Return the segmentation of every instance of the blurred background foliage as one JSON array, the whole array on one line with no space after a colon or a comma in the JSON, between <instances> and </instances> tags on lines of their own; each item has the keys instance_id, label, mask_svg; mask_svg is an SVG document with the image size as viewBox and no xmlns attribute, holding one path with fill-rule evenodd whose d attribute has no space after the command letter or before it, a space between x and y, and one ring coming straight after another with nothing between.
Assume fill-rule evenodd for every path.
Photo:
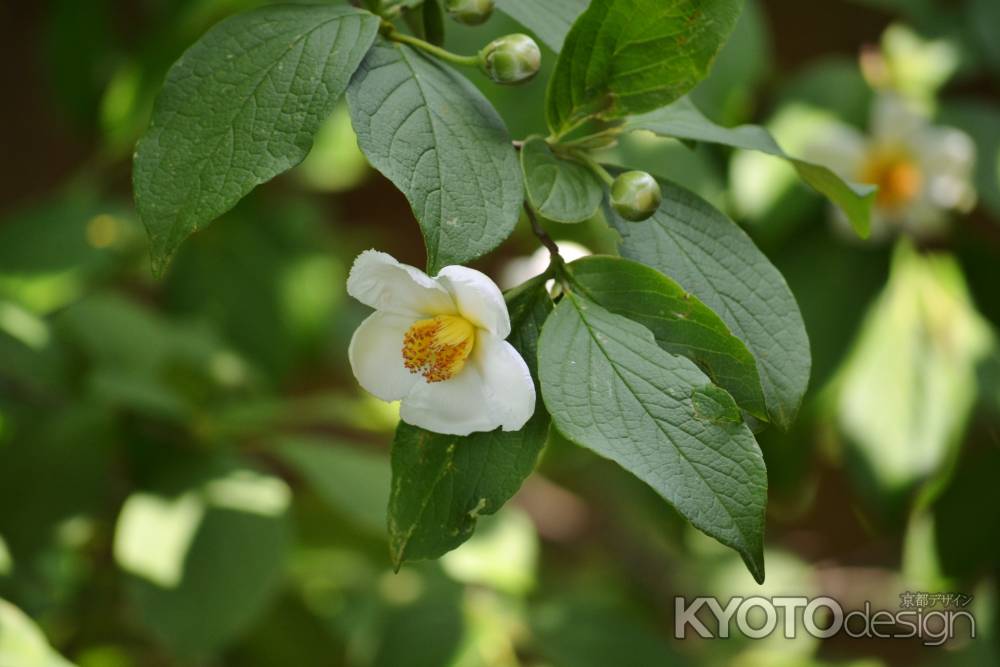
<instances>
[{"instance_id":1,"label":"blurred background foliage","mask_svg":"<svg viewBox=\"0 0 1000 667\"><path fill-rule=\"evenodd\" d=\"M213 22L261 0L43 0L0 8L0 68L5 88L0 243L0 667L274 666L278 665L572 667L675 665L999 665L997 603L1000 560L1000 364L995 342L1000 315L1000 7L996 0L750 0L735 35L694 97L717 123L765 123L791 153L801 152L832 121L865 130L879 81L918 101L935 121L961 129L975 140L977 206L935 237L866 243L847 240L821 199L799 185L785 164L763 156L643 138L621 145L635 163L685 184L737 217L784 273L803 308L815 365L807 405L792 432L760 432L770 476L768 582L758 589L733 554L695 532L646 487L606 462L553 436L537 473L504 511L484 521L472 541L441 560L390 571L384 524L394 410L360 393L346 364L347 341L365 313L343 293L346 271L357 252L374 246L418 266L423 260L419 234L402 195L365 165L343 108L330 117L306 163L255 193L224 218L186 243L164 281L151 279L145 235L130 205L130 154L168 65ZM827 594L852 607L898 608L900 592L959 591L974 595L978 639L927 650L915 640L672 640L673 595ZM471 73L519 138L540 130L546 71L525 88L499 88ZM500 13L480 30L448 25L448 48L469 53L493 37L521 29ZM600 252L613 249L614 238L598 220L580 226L549 225L555 236ZM536 247L524 229L479 267L497 277Z\"/></svg>"}]
</instances>

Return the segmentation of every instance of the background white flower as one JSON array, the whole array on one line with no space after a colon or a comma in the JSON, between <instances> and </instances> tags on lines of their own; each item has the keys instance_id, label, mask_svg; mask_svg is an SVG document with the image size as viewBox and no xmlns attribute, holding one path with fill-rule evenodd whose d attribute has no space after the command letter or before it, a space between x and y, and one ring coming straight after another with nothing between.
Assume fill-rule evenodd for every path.
<instances>
[{"instance_id":1,"label":"background white flower","mask_svg":"<svg viewBox=\"0 0 1000 667\"><path fill-rule=\"evenodd\" d=\"M873 107L869 137L845 124L830 124L806 149L807 157L826 165L846 179L879 185L879 189L872 224L872 238L884 238L900 229L916 237L934 236L943 232L951 211L967 211L974 205L976 196L972 181L976 147L964 132L950 127L934 126L918 107L891 93L880 93Z\"/></svg>"},{"instance_id":2,"label":"background white flower","mask_svg":"<svg viewBox=\"0 0 1000 667\"><path fill-rule=\"evenodd\" d=\"M536 399L534 385L527 365L515 349L504 340L510 333L509 315L500 289L483 273L463 266L445 266L434 279L415 267L402 264L387 254L368 249L356 258L347 281L348 294L376 310L356 330L348 350L352 369L361 386L379 398L388 401L401 400L400 416L406 422L435 432L458 435L501 428L507 432L521 429L533 413Z\"/></svg>"}]
</instances>

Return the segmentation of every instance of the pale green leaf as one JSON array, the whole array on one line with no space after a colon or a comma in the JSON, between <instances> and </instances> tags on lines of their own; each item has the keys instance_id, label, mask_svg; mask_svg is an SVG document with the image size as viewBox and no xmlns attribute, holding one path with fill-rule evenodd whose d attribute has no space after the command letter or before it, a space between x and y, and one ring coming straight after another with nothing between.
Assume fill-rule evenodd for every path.
<instances>
[{"instance_id":1,"label":"pale green leaf","mask_svg":"<svg viewBox=\"0 0 1000 667\"><path fill-rule=\"evenodd\" d=\"M514 596L523 596L530 592L537 580L540 545L538 531L533 520L523 509L508 505L494 516L486 517L480 522L474 535L458 549L442 556L441 568L455 581L474 586L484 586Z\"/></svg>"},{"instance_id":2,"label":"pale green leaf","mask_svg":"<svg viewBox=\"0 0 1000 667\"><path fill-rule=\"evenodd\" d=\"M546 0L542 2L535 0L497 0L497 7L512 18L526 27L557 54L561 51L564 41L573 23L587 7L589 0Z\"/></svg>"},{"instance_id":3,"label":"pale green leaf","mask_svg":"<svg viewBox=\"0 0 1000 667\"><path fill-rule=\"evenodd\" d=\"M389 508L389 527L391 556L397 568L404 561L438 557L466 541L473 534L478 517L495 513L518 489L534 468L548 435L550 419L539 397L534 415L519 432L497 430L463 437L437 434L400 422L392 449L392 484ZM543 280L535 280L507 295L513 331L508 341L521 353L535 378L538 339L542 325L553 308Z\"/></svg>"},{"instance_id":4,"label":"pale green leaf","mask_svg":"<svg viewBox=\"0 0 1000 667\"><path fill-rule=\"evenodd\" d=\"M136 147L133 172L136 205L151 238L154 270L160 273L182 240L227 211L255 187L290 169L306 157L320 124L328 117L375 37L380 22L374 15L356 9L323 5L282 5L262 8L229 18L211 29L172 66L157 101L149 129Z\"/></svg>"},{"instance_id":5,"label":"pale green leaf","mask_svg":"<svg viewBox=\"0 0 1000 667\"><path fill-rule=\"evenodd\" d=\"M0 667L74 667L51 647L42 631L26 614L3 599L0 599Z\"/></svg>"},{"instance_id":6,"label":"pale green leaf","mask_svg":"<svg viewBox=\"0 0 1000 667\"><path fill-rule=\"evenodd\" d=\"M170 485L169 493L136 492L123 505L115 533L114 553L117 564L131 575L128 584L137 617L186 662L215 652L245 631L277 591L284 573L283 568L291 543L291 527L288 512L292 492L282 480L237 466L215 464L182 474L183 480Z\"/></svg>"},{"instance_id":7,"label":"pale green leaf","mask_svg":"<svg viewBox=\"0 0 1000 667\"><path fill-rule=\"evenodd\" d=\"M784 278L740 227L698 196L670 182L662 181L663 202L656 214L644 222L636 223L619 219L609 208L607 214L622 237L620 249L622 255L657 269L675 280L720 316L734 334L744 342L756 360L768 412L772 422L786 429L793 422L808 384L811 365L809 341L797 303Z\"/></svg>"},{"instance_id":8,"label":"pale green leaf","mask_svg":"<svg viewBox=\"0 0 1000 667\"><path fill-rule=\"evenodd\" d=\"M767 480L763 457L749 428L739 420L730 420L737 406L726 392L710 385L709 380L690 360L663 351L646 328L623 317L615 315L573 293L568 293L545 324L539 346L539 371L545 403L558 430L569 439L613 460L656 490L697 528L737 551L758 583L764 579L763 548L764 514L767 496Z\"/></svg>"},{"instance_id":9,"label":"pale green leaf","mask_svg":"<svg viewBox=\"0 0 1000 667\"><path fill-rule=\"evenodd\" d=\"M521 163L524 174L525 189L530 203L541 215L550 220L563 223L577 223L591 218L599 208L604 196L604 186L594 173L587 167L576 161L556 156L542 137L533 137L526 141L521 150Z\"/></svg>"},{"instance_id":10,"label":"pale green leaf","mask_svg":"<svg viewBox=\"0 0 1000 667\"><path fill-rule=\"evenodd\" d=\"M510 235L517 222L523 200L523 185L514 148L501 118L477 89L450 68L403 45L380 42L373 47L348 88L348 100L359 145L374 167L387 176L406 196L420 224L426 244L428 270L433 274L444 266L470 261L492 250Z\"/></svg>"},{"instance_id":11,"label":"pale green leaf","mask_svg":"<svg viewBox=\"0 0 1000 667\"><path fill-rule=\"evenodd\" d=\"M549 85L547 97L547 118L550 130L561 136L589 118L609 120L652 110L675 101L707 76L710 65L735 25L742 7L742 0L594 0L573 26L567 37Z\"/></svg>"},{"instance_id":12,"label":"pale green leaf","mask_svg":"<svg viewBox=\"0 0 1000 667\"><path fill-rule=\"evenodd\" d=\"M876 190L874 186L853 183L846 181L825 166L794 158L785 153L766 129L760 126L750 125L728 128L717 125L704 116L689 99L683 98L670 106L631 118L626 122L626 128L632 130L646 130L658 135L686 140L715 143L733 147L761 152L787 160L795 169L801 179L841 208L859 236L866 237L870 230L871 210L875 200Z\"/></svg>"},{"instance_id":13,"label":"pale green leaf","mask_svg":"<svg viewBox=\"0 0 1000 667\"><path fill-rule=\"evenodd\" d=\"M879 490L890 494L903 492L913 484L938 474L946 465L960 439L977 396L977 367L994 345L990 326L973 307L959 264L948 255L921 255L905 242L896 249L887 286L870 310L857 342L836 381L837 420L850 445L848 451Z\"/></svg>"},{"instance_id":14,"label":"pale green leaf","mask_svg":"<svg viewBox=\"0 0 1000 667\"><path fill-rule=\"evenodd\" d=\"M724 322L694 295L657 270L627 259L607 256L590 256L569 264L573 280L578 283L586 297L606 309L644 325L652 332L658 344L669 352L687 357L698 364L713 382L727 390L741 407L760 419L767 419L764 397L755 359L740 339L734 336Z\"/></svg>"}]
</instances>

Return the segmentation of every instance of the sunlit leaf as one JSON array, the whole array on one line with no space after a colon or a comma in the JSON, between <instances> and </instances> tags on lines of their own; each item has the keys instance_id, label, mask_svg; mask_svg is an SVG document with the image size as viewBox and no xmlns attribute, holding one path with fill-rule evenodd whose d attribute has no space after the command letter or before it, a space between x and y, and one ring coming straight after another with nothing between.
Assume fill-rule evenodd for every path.
<instances>
[{"instance_id":1,"label":"sunlit leaf","mask_svg":"<svg viewBox=\"0 0 1000 667\"><path fill-rule=\"evenodd\" d=\"M595 0L574 24L566 39L548 89L546 114L550 130L558 136L566 133L589 118L610 120L655 109L678 99L706 77L711 63L734 27L742 7L742 0Z\"/></svg>"},{"instance_id":2,"label":"sunlit leaf","mask_svg":"<svg viewBox=\"0 0 1000 667\"><path fill-rule=\"evenodd\" d=\"M496 515L484 518L471 538L459 548L444 555L440 563L445 572L455 580L466 584L486 586L515 595L525 595L535 585L539 551L539 540L532 520L525 512L509 505Z\"/></svg>"},{"instance_id":3,"label":"sunlit leaf","mask_svg":"<svg viewBox=\"0 0 1000 667\"><path fill-rule=\"evenodd\" d=\"M208 655L236 638L245 630L275 593L282 577L291 537L288 514L291 492L282 480L243 468L226 466L217 470L205 469L190 477L187 484L172 483L170 494L140 492L130 496L122 510L115 535L115 555L117 563L132 576L129 589L142 621L178 655L190 658Z\"/></svg>"},{"instance_id":4,"label":"sunlit leaf","mask_svg":"<svg viewBox=\"0 0 1000 667\"><path fill-rule=\"evenodd\" d=\"M31 619L20 610L5 600L0 599L0 667L73 667L72 663L68 662L51 647L43 633Z\"/></svg>"},{"instance_id":5,"label":"sunlit leaf","mask_svg":"<svg viewBox=\"0 0 1000 667\"><path fill-rule=\"evenodd\" d=\"M975 310L968 295L959 265L947 255L922 256L903 242L896 250L888 285L872 307L853 350L837 381L837 420L862 466L879 490L892 495L941 472L962 434L976 395L976 365L987 353L993 341L989 326Z\"/></svg>"}]
</instances>

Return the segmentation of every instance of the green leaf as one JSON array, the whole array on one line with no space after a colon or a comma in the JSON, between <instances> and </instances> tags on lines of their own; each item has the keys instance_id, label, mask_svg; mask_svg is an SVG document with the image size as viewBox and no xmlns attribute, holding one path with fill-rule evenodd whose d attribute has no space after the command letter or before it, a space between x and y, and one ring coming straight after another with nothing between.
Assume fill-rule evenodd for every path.
<instances>
[{"instance_id":1,"label":"green leaf","mask_svg":"<svg viewBox=\"0 0 1000 667\"><path fill-rule=\"evenodd\" d=\"M714 119L726 122L737 122L743 120L755 110L758 91L774 70L773 40L768 19L759 0L747 0L739 19L731 35L714 62L709 76L691 92L692 99Z\"/></svg>"},{"instance_id":2,"label":"green leaf","mask_svg":"<svg viewBox=\"0 0 1000 667\"><path fill-rule=\"evenodd\" d=\"M984 60L996 73L1000 73L1000 46L996 38L996 26L1000 25L1000 5L990 0L970 0L967 4L967 21L969 28L975 39Z\"/></svg>"},{"instance_id":3,"label":"green leaf","mask_svg":"<svg viewBox=\"0 0 1000 667\"><path fill-rule=\"evenodd\" d=\"M383 536L385 527L385 509L390 487L390 470L386 457L357 447L313 438L297 437L281 441L274 450L276 454L306 480L320 498L331 507L344 513L362 527Z\"/></svg>"},{"instance_id":4,"label":"green leaf","mask_svg":"<svg viewBox=\"0 0 1000 667\"><path fill-rule=\"evenodd\" d=\"M523 186L515 152L502 119L477 89L446 65L430 59L404 45L380 42L373 47L347 89L352 121L360 147L374 167L387 176L406 195L421 226L426 245L428 270L433 274L445 265L465 263L490 251L508 237L516 225L523 200Z\"/></svg>"},{"instance_id":5,"label":"green leaf","mask_svg":"<svg viewBox=\"0 0 1000 667\"><path fill-rule=\"evenodd\" d=\"M126 408L147 416L184 422L201 410L206 410L221 397L224 384L213 367L223 358L233 372L231 389L249 384L251 370L242 359L226 348L210 330L182 321L170 320L144 306L111 293L96 292L59 313L56 323L61 338L75 347L87 359L87 372L81 377L92 395L107 404Z\"/></svg>"},{"instance_id":6,"label":"green leaf","mask_svg":"<svg viewBox=\"0 0 1000 667\"><path fill-rule=\"evenodd\" d=\"M677 655L666 641L661 630L631 607L593 586L563 588L558 596L540 603L534 602L528 618L534 642L532 647L554 667L647 667L654 666L687 667L690 663Z\"/></svg>"},{"instance_id":7,"label":"green leaf","mask_svg":"<svg viewBox=\"0 0 1000 667\"><path fill-rule=\"evenodd\" d=\"M691 359L717 384L727 390L741 407L760 419L767 419L764 396L755 359L741 340L732 334L722 319L696 297L669 278L654 269L627 259L604 256L590 256L569 264L573 280L581 286L587 298L615 314L624 316L650 329L660 347L669 352Z\"/></svg>"},{"instance_id":8,"label":"green leaf","mask_svg":"<svg viewBox=\"0 0 1000 667\"><path fill-rule=\"evenodd\" d=\"M424 30L427 41L436 45L443 45L445 38L445 30L444 15L440 5L439 0L425 0L422 5L422 10Z\"/></svg>"},{"instance_id":9,"label":"green leaf","mask_svg":"<svg viewBox=\"0 0 1000 667\"><path fill-rule=\"evenodd\" d=\"M801 179L841 208L861 238L869 236L871 211L877 190L874 186L847 182L827 167L791 157L785 153L766 129L759 126L749 125L727 128L717 125L704 116L689 99L683 98L668 107L629 119L625 128L632 130L646 130L662 136L694 141L709 142L749 150L758 151L787 160L795 169Z\"/></svg>"},{"instance_id":10,"label":"green leaf","mask_svg":"<svg viewBox=\"0 0 1000 667\"><path fill-rule=\"evenodd\" d=\"M622 256L644 263L670 276L720 316L732 332L743 341L756 359L768 412L772 422L786 429L793 422L808 384L811 365L809 341L797 303L784 278L740 227L697 195L668 181L661 181L664 201L655 215L641 223L628 222L617 217L609 207L607 215L622 237L620 248Z\"/></svg>"},{"instance_id":11,"label":"green leaf","mask_svg":"<svg viewBox=\"0 0 1000 667\"><path fill-rule=\"evenodd\" d=\"M539 137L532 137L527 140L521 150L521 162L527 196L532 205L541 215L550 220L563 223L577 223L591 218L599 208L604 195L604 185L589 168L578 162L556 156L551 150L545 140Z\"/></svg>"},{"instance_id":12,"label":"green leaf","mask_svg":"<svg viewBox=\"0 0 1000 667\"><path fill-rule=\"evenodd\" d=\"M737 551L758 583L764 579L763 548L764 513L767 496L767 480L763 457L747 425L725 418L738 408L722 389L706 390L710 380L689 360L663 351L646 328L569 292L546 323L539 344L539 367L544 400L558 430L570 440L616 462L656 490L697 528ZM706 393L716 407L709 413L703 412Z\"/></svg>"},{"instance_id":13,"label":"green leaf","mask_svg":"<svg viewBox=\"0 0 1000 667\"><path fill-rule=\"evenodd\" d=\"M443 45L445 35L444 16L438 0L425 0L415 7L403 7L403 17L407 25L416 36L435 45Z\"/></svg>"},{"instance_id":14,"label":"green leaf","mask_svg":"<svg viewBox=\"0 0 1000 667\"><path fill-rule=\"evenodd\" d=\"M954 580L971 580L1000 561L1000 486L996 482L996 474L1000 467L1000 447L969 447L964 449L948 486L932 506L936 536L936 550L943 573Z\"/></svg>"},{"instance_id":15,"label":"green leaf","mask_svg":"<svg viewBox=\"0 0 1000 667\"><path fill-rule=\"evenodd\" d=\"M137 225L124 214L123 206L100 200L88 193L74 191L61 196L53 196L43 203L4 217L0 222L0 278L14 278L26 283L33 277L40 279L55 275L65 275L73 282L107 270L114 265L116 250L121 250L122 243L139 230ZM102 247L95 246L91 241L97 231L105 231L111 243ZM14 293L14 285L0 285L0 291ZM79 291L83 287L74 285L73 293Z\"/></svg>"},{"instance_id":16,"label":"green leaf","mask_svg":"<svg viewBox=\"0 0 1000 667\"><path fill-rule=\"evenodd\" d=\"M401 599L380 601L383 608L379 610L378 626L372 627L371 623L351 625L368 631L374 654L362 663L371 667L436 667L461 664L462 647L473 642L473 629L468 627L464 614L463 587L428 566L414 571L409 579L420 585L404 588L407 579L400 577L397 590L413 591Z\"/></svg>"},{"instance_id":17,"label":"green leaf","mask_svg":"<svg viewBox=\"0 0 1000 667\"><path fill-rule=\"evenodd\" d=\"M227 465L184 471L182 483L171 486L172 493L136 492L123 505L115 532L114 554L117 564L131 575L130 593L143 621L187 663L215 652L244 632L277 591L283 578L285 561L291 545L291 528L288 511L292 493L282 480L240 467Z\"/></svg>"},{"instance_id":18,"label":"green leaf","mask_svg":"<svg viewBox=\"0 0 1000 667\"><path fill-rule=\"evenodd\" d=\"M4 431L0 438L0 530L15 560L15 579L32 577L41 572L32 568L43 564L33 559L59 540L51 528L75 517L94 517L116 502L108 481L114 474L116 455L116 430L114 413L79 391L72 403L59 407L32 405L22 398L19 405L4 400ZM69 395L65 384L53 396ZM87 447L79 447L81 442L89 443Z\"/></svg>"},{"instance_id":19,"label":"green leaf","mask_svg":"<svg viewBox=\"0 0 1000 667\"><path fill-rule=\"evenodd\" d=\"M548 88L547 99L547 118L550 130L560 137L590 118L610 120L655 109L678 99L706 77L711 63L735 25L742 7L742 0L594 0L584 14L576 21L567 37Z\"/></svg>"},{"instance_id":20,"label":"green leaf","mask_svg":"<svg viewBox=\"0 0 1000 667\"><path fill-rule=\"evenodd\" d=\"M154 271L160 274L183 239L230 209L256 186L293 167L306 157L320 123L329 115L373 41L379 27L379 18L355 9L322 5L288 5L267 7L234 16L211 29L175 63L168 73L148 130L137 146L133 171L136 205L151 238Z\"/></svg>"},{"instance_id":21,"label":"green leaf","mask_svg":"<svg viewBox=\"0 0 1000 667\"><path fill-rule=\"evenodd\" d=\"M389 507L390 555L397 569L404 561L438 557L465 542L473 533L478 517L495 513L517 490L534 468L541 450L547 439L550 419L539 397L534 415L519 432L497 430L463 437L437 434L400 422L392 449L393 478ZM536 378L537 341L544 321L553 308L543 280L535 280L507 296L513 330L509 341L522 355Z\"/></svg>"},{"instance_id":22,"label":"green leaf","mask_svg":"<svg viewBox=\"0 0 1000 667\"><path fill-rule=\"evenodd\" d=\"M497 0L497 7L502 11L534 33L539 39L557 54L562 49L565 38L574 22L587 7L589 0L547 0L543 3L536 0Z\"/></svg>"}]
</instances>

